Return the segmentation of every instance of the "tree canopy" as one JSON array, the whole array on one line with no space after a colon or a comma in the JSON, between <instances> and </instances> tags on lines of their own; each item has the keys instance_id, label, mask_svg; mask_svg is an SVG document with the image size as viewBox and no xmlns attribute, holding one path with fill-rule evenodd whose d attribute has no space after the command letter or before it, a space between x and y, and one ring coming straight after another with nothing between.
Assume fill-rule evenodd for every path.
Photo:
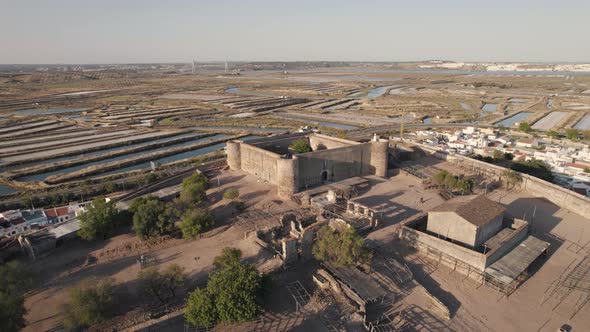
<instances>
[{"instance_id":1,"label":"tree canopy","mask_svg":"<svg viewBox=\"0 0 590 332\"><path fill-rule=\"evenodd\" d=\"M515 186L523 181L521 174L513 170L504 170L502 173L502 177L506 183L506 189L510 189L510 185Z\"/></svg>"},{"instance_id":2,"label":"tree canopy","mask_svg":"<svg viewBox=\"0 0 590 332\"><path fill-rule=\"evenodd\" d=\"M155 196L150 195L146 197L139 197L134 199L129 208L129 209L133 214L133 228L137 234L141 239L145 239L161 235L171 230L173 226L173 221L167 212L166 204Z\"/></svg>"},{"instance_id":3,"label":"tree canopy","mask_svg":"<svg viewBox=\"0 0 590 332\"><path fill-rule=\"evenodd\" d=\"M441 171L434 175L433 180L440 186L447 189L452 190L459 190L465 193L469 193L472 191L475 184L475 179L468 177L459 177L445 170L441 170Z\"/></svg>"},{"instance_id":4,"label":"tree canopy","mask_svg":"<svg viewBox=\"0 0 590 332\"><path fill-rule=\"evenodd\" d=\"M193 208L186 211L181 218L181 221L179 226L183 234L183 238L194 238L203 232L210 229L214 224L214 220L212 215L205 209Z\"/></svg>"},{"instance_id":5,"label":"tree canopy","mask_svg":"<svg viewBox=\"0 0 590 332\"><path fill-rule=\"evenodd\" d=\"M194 174L184 179L182 183L182 189L180 194L180 198L182 202L188 205L197 205L201 203L205 200L206 195L206 191L208 187L208 181L206 177L201 173L194 173Z\"/></svg>"},{"instance_id":6,"label":"tree canopy","mask_svg":"<svg viewBox=\"0 0 590 332\"><path fill-rule=\"evenodd\" d=\"M156 299L163 304L168 302L172 298L176 297L176 290L185 285L187 278L184 268L177 264L171 264L162 271L161 271L156 267L152 267L142 270L138 274L138 288L147 298Z\"/></svg>"},{"instance_id":7,"label":"tree canopy","mask_svg":"<svg viewBox=\"0 0 590 332\"><path fill-rule=\"evenodd\" d=\"M113 232L119 219L119 213L113 202L107 202L103 198L93 200L91 205L87 207L87 210L79 216L81 228L80 227L79 234L81 238L88 240L92 240L98 237L103 237L103 239L111 235Z\"/></svg>"},{"instance_id":8,"label":"tree canopy","mask_svg":"<svg viewBox=\"0 0 590 332\"><path fill-rule=\"evenodd\" d=\"M552 181L554 176L551 171L551 167L544 162L540 160L533 159L531 160L523 161L519 161L512 164L511 169L519 172L531 175L550 182Z\"/></svg>"},{"instance_id":9,"label":"tree canopy","mask_svg":"<svg viewBox=\"0 0 590 332\"><path fill-rule=\"evenodd\" d=\"M186 320L193 326L209 326L219 322L224 323L244 322L254 319L260 312L259 296L263 289L263 279L254 266L250 264L240 262L241 251L234 249L224 248L222 255L215 258L216 268L209 278L206 288L195 290L189 297L185 313Z\"/></svg>"},{"instance_id":10,"label":"tree canopy","mask_svg":"<svg viewBox=\"0 0 590 332\"><path fill-rule=\"evenodd\" d=\"M313 151L310 145L307 141L303 139L298 139L300 140L296 140L288 147L291 149L299 153L305 153Z\"/></svg>"},{"instance_id":11,"label":"tree canopy","mask_svg":"<svg viewBox=\"0 0 590 332\"><path fill-rule=\"evenodd\" d=\"M313 254L315 258L323 262L327 262L336 267L340 267L354 265L360 263L369 263L372 255L371 251L364 245L364 241L356 232L353 228L344 227L340 230L335 230L328 226L324 226L318 231L316 241L312 249Z\"/></svg>"},{"instance_id":12,"label":"tree canopy","mask_svg":"<svg viewBox=\"0 0 590 332\"><path fill-rule=\"evenodd\" d=\"M519 130L524 132L528 132L532 131L532 129L529 123L527 122L521 122L519 125Z\"/></svg>"},{"instance_id":13,"label":"tree canopy","mask_svg":"<svg viewBox=\"0 0 590 332\"><path fill-rule=\"evenodd\" d=\"M565 133L567 138L571 140L575 140L577 139L579 134L579 130L572 128L568 128Z\"/></svg>"},{"instance_id":14,"label":"tree canopy","mask_svg":"<svg viewBox=\"0 0 590 332\"><path fill-rule=\"evenodd\" d=\"M91 278L82 281L80 284L70 290L69 295L69 300L65 310L66 314L63 322L66 327L71 329L90 326L104 321L110 316L113 303L113 280L108 278L102 279Z\"/></svg>"},{"instance_id":15,"label":"tree canopy","mask_svg":"<svg viewBox=\"0 0 590 332\"><path fill-rule=\"evenodd\" d=\"M30 271L17 261L12 261L0 266L0 331L13 332L20 331L26 324L24 317L26 310L24 304L24 293L32 286L32 277Z\"/></svg>"}]
</instances>

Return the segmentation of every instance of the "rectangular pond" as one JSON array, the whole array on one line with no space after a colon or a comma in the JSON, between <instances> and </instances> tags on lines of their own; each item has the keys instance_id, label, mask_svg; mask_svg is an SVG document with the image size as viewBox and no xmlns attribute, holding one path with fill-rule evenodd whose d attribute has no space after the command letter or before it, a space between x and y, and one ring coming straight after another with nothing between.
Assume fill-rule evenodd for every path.
<instances>
[{"instance_id":1,"label":"rectangular pond","mask_svg":"<svg viewBox=\"0 0 590 332\"><path fill-rule=\"evenodd\" d=\"M497 104L495 104L487 103L483 105L481 109L484 111L489 112L496 112L497 108Z\"/></svg>"},{"instance_id":2,"label":"rectangular pond","mask_svg":"<svg viewBox=\"0 0 590 332\"><path fill-rule=\"evenodd\" d=\"M4 185L0 185L0 196L10 194L16 192L16 190L15 189Z\"/></svg>"},{"instance_id":3,"label":"rectangular pond","mask_svg":"<svg viewBox=\"0 0 590 332\"><path fill-rule=\"evenodd\" d=\"M532 128L538 130L548 130L554 127L555 126L566 117L569 113L567 112L552 112L547 115L532 125Z\"/></svg>"},{"instance_id":4,"label":"rectangular pond","mask_svg":"<svg viewBox=\"0 0 590 332\"><path fill-rule=\"evenodd\" d=\"M56 108L42 109L36 108L38 109L27 109L14 111L13 113L17 115L30 115L49 114L68 113L75 112L79 112L86 109L87 108Z\"/></svg>"},{"instance_id":5,"label":"rectangular pond","mask_svg":"<svg viewBox=\"0 0 590 332\"><path fill-rule=\"evenodd\" d=\"M500 126L509 127L515 125L515 124L520 122L525 119L532 114L534 114L531 112L521 112L519 113L514 115L496 123L495 124L496 126Z\"/></svg>"},{"instance_id":6,"label":"rectangular pond","mask_svg":"<svg viewBox=\"0 0 590 332\"><path fill-rule=\"evenodd\" d=\"M185 142L161 147L150 150L147 150L129 154L123 155L84 164L61 169L44 173L36 174L23 177L16 179L19 181L27 182L34 181L42 181L50 176L63 174L78 171L88 167L95 166L131 158L138 157L143 155L189 145L196 143L223 138L228 136L223 134L219 134L199 139L192 140Z\"/></svg>"},{"instance_id":7,"label":"rectangular pond","mask_svg":"<svg viewBox=\"0 0 590 332\"><path fill-rule=\"evenodd\" d=\"M142 169L147 169L151 167L151 162L162 164L170 163L178 160L195 157L202 155L221 149L225 147L225 143L219 143L210 146L195 150L189 151L182 153L161 158L147 162L142 163L122 168L108 172L100 174L95 176L101 176L117 174L130 171ZM239 139L245 141L260 138L260 136L251 135L249 136L245 136Z\"/></svg>"},{"instance_id":8,"label":"rectangular pond","mask_svg":"<svg viewBox=\"0 0 590 332\"><path fill-rule=\"evenodd\" d=\"M577 122L575 126L573 127L574 129L585 130L590 130L590 114L586 114L581 120Z\"/></svg>"},{"instance_id":9,"label":"rectangular pond","mask_svg":"<svg viewBox=\"0 0 590 332\"><path fill-rule=\"evenodd\" d=\"M282 115L272 115L272 117L283 118L283 119L300 121L318 125L328 127L346 130L351 130L358 129L358 127L354 126L341 124L322 121L307 119L294 116Z\"/></svg>"}]
</instances>

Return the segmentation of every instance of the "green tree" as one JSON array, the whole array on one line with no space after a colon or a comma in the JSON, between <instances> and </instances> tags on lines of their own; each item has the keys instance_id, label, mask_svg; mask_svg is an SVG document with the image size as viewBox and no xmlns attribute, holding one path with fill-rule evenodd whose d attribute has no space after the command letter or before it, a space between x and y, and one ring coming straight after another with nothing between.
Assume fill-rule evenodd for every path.
<instances>
[{"instance_id":1,"label":"green tree","mask_svg":"<svg viewBox=\"0 0 590 332\"><path fill-rule=\"evenodd\" d=\"M16 261L12 261L0 266L0 331L14 332L19 331L27 324L24 318L26 311L24 304L24 293L32 286L32 277L30 271L20 263Z\"/></svg>"},{"instance_id":2,"label":"green tree","mask_svg":"<svg viewBox=\"0 0 590 332\"><path fill-rule=\"evenodd\" d=\"M230 188L226 190L225 190L223 194L223 197L224 199L233 200L237 199L240 195L239 190L236 188Z\"/></svg>"},{"instance_id":3,"label":"green tree","mask_svg":"<svg viewBox=\"0 0 590 332\"><path fill-rule=\"evenodd\" d=\"M558 137L559 135L559 133L555 131L551 130L552 131L548 131L546 134L548 137L553 138Z\"/></svg>"},{"instance_id":4,"label":"green tree","mask_svg":"<svg viewBox=\"0 0 590 332\"><path fill-rule=\"evenodd\" d=\"M503 152L499 150L494 150L492 156L494 159L499 160L504 160L505 156Z\"/></svg>"},{"instance_id":5,"label":"green tree","mask_svg":"<svg viewBox=\"0 0 590 332\"><path fill-rule=\"evenodd\" d=\"M184 268L177 264L172 264L165 268L162 272L156 267L152 267L142 270L138 274L138 288L146 297L156 299L163 303L167 303L170 299L175 297L177 289L185 285L187 278Z\"/></svg>"},{"instance_id":6,"label":"green tree","mask_svg":"<svg viewBox=\"0 0 590 332\"><path fill-rule=\"evenodd\" d=\"M527 122L521 122L519 125L519 130L523 132L530 132L532 129L529 123Z\"/></svg>"},{"instance_id":7,"label":"green tree","mask_svg":"<svg viewBox=\"0 0 590 332\"><path fill-rule=\"evenodd\" d=\"M208 181L206 177L201 173L194 173L194 174L184 179L182 183L182 189L180 195L180 199L185 205L189 206L201 204L205 200L206 196L206 191L208 187Z\"/></svg>"},{"instance_id":8,"label":"green tree","mask_svg":"<svg viewBox=\"0 0 590 332\"><path fill-rule=\"evenodd\" d=\"M206 289L196 289L189 296L185 310L185 317L188 323L194 326L208 327L214 325L218 320L216 308L212 296L208 293Z\"/></svg>"},{"instance_id":9,"label":"green tree","mask_svg":"<svg viewBox=\"0 0 590 332\"><path fill-rule=\"evenodd\" d=\"M216 268L210 276L206 289L197 289L190 295L185 312L185 319L194 326L209 326L218 322L227 323L243 322L254 319L260 312L261 308L259 302L260 296L264 288L264 280L253 265L240 262L239 258L241 254L240 250L224 248L221 257L216 257Z\"/></svg>"},{"instance_id":10,"label":"green tree","mask_svg":"<svg viewBox=\"0 0 590 332\"><path fill-rule=\"evenodd\" d=\"M214 222L212 215L206 210L197 208L192 208L185 212L181 219L180 228L183 234L183 238L194 238L203 232L209 229L213 226Z\"/></svg>"},{"instance_id":11,"label":"green tree","mask_svg":"<svg viewBox=\"0 0 590 332\"><path fill-rule=\"evenodd\" d=\"M434 177L434 181L440 186L444 186L446 182L447 177L451 176L451 175L448 171L444 170L440 170Z\"/></svg>"},{"instance_id":12,"label":"green tree","mask_svg":"<svg viewBox=\"0 0 590 332\"><path fill-rule=\"evenodd\" d=\"M303 139L300 139L295 141L288 147L291 149L299 153L305 153L313 151L310 145L307 141Z\"/></svg>"},{"instance_id":13,"label":"green tree","mask_svg":"<svg viewBox=\"0 0 590 332\"><path fill-rule=\"evenodd\" d=\"M354 265L360 263L369 263L372 255L369 249L365 247L363 239L359 236L353 228L344 227L340 230L334 230L328 226L324 226L318 231L316 241L312 249L313 254L315 258L323 262L327 262L336 267L340 267Z\"/></svg>"},{"instance_id":14,"label":"green tree","mask_svg":"<svg viewBox=\"0 0 590 332\"><path fill-rule=\"evenodd\" d=\"M514 162L511 166L511 169L518 172L528 174L544 180L551 182L554 176L551 171L551 167L543 161L534 159L532 160Z\"/></svg>"},{"instance_id":15,"label":"green tree","mask_svg":"<svg viewBox=\"0 0 590 332\"><path fill-rule=\"evenodd\" d=\"M577 129L572 128L568 128L565 133L567 138L571 140L575 140L578 138L579 132Z\"/></svg>"},{"instance_id":16,"label":"green tree","mask_svg":"<svg viewBox=\"0 0 590 332\"><path fill-rule=\"evenodd\" d=\"M216 309L219 321L223 323L229 323L249 321L255 318L260 313L260 307L256 300L261 289L262 283L262 279L255 267L251 264L239 263L227 266L211 275L207 285L208 293L212 295Z\"/></svg>"},{"instance_id":17,"label":"green tree","mask_svg":"<svg viewBox=\"0 0 590 332\"><path fill-rule=\"evenodd\" d=\"M583 172L584 171L586 173L590 173L590 168L584 168Z\"/></svg>"},{"instance_id":18,"label":"green tree","mask_svg":"<svg viewBox=\"0 0 590 332\"><path fill-rule=\"evenodd\" d=\"M129 208L129 211L133 212L133 228L138 236L142 239L145 239L162 235L171 230L173 226L173 222L170 216L166 212L166 204L158 199L156 196L150 195L146 197L139 197L133 200L133 201Z\"/></svg>"},{"instance_id":19,"label":"green tree","mask_svg":"<svg viewBox=\"0 0 590 332\"><path fill-rule=\"evenodd\" d=\"M113 280L108 278L104 279L91 278L82 281L79 285L71 289L69 293L69 300L65 310L66 314L63 322L66 327L71 329L90 326L105 321L110 315L113 304Z\"/></svg>"},{"instance_id":20,"label":"green tree","mask_svg":"<svg viewBox=\"0 0 590 332\"><path fill-rule=\"evenodd\" d=\"M501 176L504 180L506 184L506 190L509 190L511 185L514 187L515 186L523 181L521 174L513 170L504 170L501 175Z\"/></svg>"},{"instance_id":21,"label":"green tree","mask_svg":"<svg viewBox=\"0 0 590 332\"><path fill-rule=\"evenodd\" d=\"M95 199L90 206L88 206L86 211L79 216L80 222L80 227L79 234L83 239L92 240L100 236L104 239L112 234L116 226L118 220L119 214L113 202L108 202L104 199Z\"/></svg>"},{"instance_id":22,"label":"green tree","mask_svg":"<svg viewBox=\"0 0 590 332\"><path fill-rule=\"evenodd\" d=\"M219 270L229 266L231 266L239 263L242 255L241 251L236 248L226 247L222 249L222 253L214 258L213 264L215 268Z\"/></svg>"}]
</instances>

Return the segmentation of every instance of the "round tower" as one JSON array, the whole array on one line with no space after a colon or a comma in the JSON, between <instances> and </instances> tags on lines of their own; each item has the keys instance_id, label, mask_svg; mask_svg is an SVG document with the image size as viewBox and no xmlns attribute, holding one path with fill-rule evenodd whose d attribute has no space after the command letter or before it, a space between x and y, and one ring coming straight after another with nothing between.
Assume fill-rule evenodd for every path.
<instances>
[{"instance_id":1,"label":"round tower","mask_svg":"<svg viewBox=\"0 0 590 332\"><path fill-rule=\"evenodd\" d=\"M290 199L294 194L298 192L299 188L298 183L298 160L296 156L289 159L285 158L281 158L277 159L277 179L278 197L285 199Z\"/></svg>"},{"instance_id":2,"label":"round tower","mask_svg":"<svg viewBox=\"0 0 590 332\"><path fill-rule=\"evenodd\" d=\"M239 141L227 141L226 144L227 163L230 169L234 170L238 170L241 169L241 151L240 147L241 142Z\"/></svg>"},{"instance_id":3,"label":"round tower","mask_svg":"<svg viewBox=\"0 0 590 332\"><path fill-rule=\"evenodd\" d=\"M376 136L371 141L371 153L370 164L372 167L376 176L383 177L387 177L388 155L388 140L381 139Z\"/></svg>"}]
</instances>

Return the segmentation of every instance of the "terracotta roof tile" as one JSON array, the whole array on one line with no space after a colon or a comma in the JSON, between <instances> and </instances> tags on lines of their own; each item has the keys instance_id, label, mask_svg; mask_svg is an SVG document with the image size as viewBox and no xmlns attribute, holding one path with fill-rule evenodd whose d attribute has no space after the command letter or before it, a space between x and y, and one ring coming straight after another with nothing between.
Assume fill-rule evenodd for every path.
<instances>
[{"instance_id":1,"label":"terracotta roof tile","mask_svg":"<svg viewBox=\"0 0 590 332\"><path fill-rule=\"evenodd\" d=\"M478 227L483 226L487 224L499 215L503 214L507 211L503 206L489 199L485 195L475 196L470 196L458 197L448 201L438 206L431 210L433 212L454 212L469 222Z\"/></svg>"}]
</instances>

